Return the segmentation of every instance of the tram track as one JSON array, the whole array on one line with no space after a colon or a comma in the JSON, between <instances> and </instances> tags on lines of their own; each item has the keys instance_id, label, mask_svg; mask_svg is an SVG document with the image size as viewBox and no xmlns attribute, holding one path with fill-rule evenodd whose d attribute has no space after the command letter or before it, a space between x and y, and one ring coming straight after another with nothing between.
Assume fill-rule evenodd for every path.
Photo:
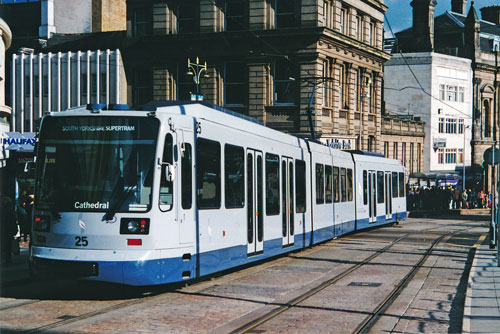
<instances>
[{"instance_id":1,"label":"tram track","mask_svg":"<svg viewBox=\"0 0 500 334\"><path fill-rule=\"evenodd\" d=\"M419 231L411 231L399 236L383 247L373 251L374 253L344 271L302 294L284 303L280 303L278 307L272 310L260 317L232 331L231 333L246 333L252 330L292 308L342 279L372 261L372 260L385 253L395 245L411 236L416 234L429 233L431 234L440 232L430 232L437 227L433 227L428 229ZM432 252L433 248L446 237L477 227L473 226L446 233L439 236L426 251L423 257L414 265L412 269L395 288L360 325L354 333L365 333L373 325L384 311L388 308L401 292L408 284L425 262ZM165 288L150 292L148 296L143 296L115 304L66 319L52 322L45 325L23 331L23 333L35 333L42 332L68 325L72 323L98 316L127 307L147 302L166 293ZM25 303L21 303L1 309L3 311L11 308L20 307L25 305L43 302L45 300L33 300ZM449 224L449 226L439 226L439 230L453 226L457 224ZM167 292L176 293L175 289Z\"/></svg>"},{"instance_id":2,"label":"tram track","mask_svg":"<svg viewBox=\"0 0 500 334\"><path fill-rule=\"evenodd\" d=\"M229 333L234 334L239 334L248 333L256 329L264 323L297 306L302 302L310 298L328 287L333 285L358 269L366 265L379 256L385 253L396 244L406 239L410 236L416 234L428 233L435 228L430 228L425 230L406 233L402 236L394 240L388 245L377 250L371 255L335 276L327 280L296 297L284 303L254 320L250 321L234 330ZM405 276L374 310L370 313L354 331L355 334L362 333L367 333L380 317L401 293L406 287L426 261L434 249L444 238L475 228L477 226L473 226L446 233L437 237L427 249L424 254L419 260ZM456 224L448 224L445 226L440 226L439 229L450 226L456 226Z\"/></svg>"}]
</instances>

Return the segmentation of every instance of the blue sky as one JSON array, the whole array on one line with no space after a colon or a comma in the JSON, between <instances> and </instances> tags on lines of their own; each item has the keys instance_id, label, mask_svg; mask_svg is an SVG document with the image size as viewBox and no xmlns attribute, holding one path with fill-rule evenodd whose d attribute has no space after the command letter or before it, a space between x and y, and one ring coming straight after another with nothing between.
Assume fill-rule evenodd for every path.
<instances>
[{"instance_id":1,"label":"blue sky","mask_svg":"<svg viewBox=\"0 0 500 334\"><path fill-rule=\"evenodd\" d=\"M385 0L385 3L389 8L386 13L386 17L395 33L410 27L412 24L412 13L411 0ZM442 14L447 10L451 10L451 0L437 0L437 5L435 9L435 15L437 16ZM481 17L480 8L500 4L500 0L476 0L474 3L478 16ZM386 33L386 37L392 37L389 28L386 23L385 27ZM468 9L472 1L468 0Z\"/></svg>"}]
</instances>

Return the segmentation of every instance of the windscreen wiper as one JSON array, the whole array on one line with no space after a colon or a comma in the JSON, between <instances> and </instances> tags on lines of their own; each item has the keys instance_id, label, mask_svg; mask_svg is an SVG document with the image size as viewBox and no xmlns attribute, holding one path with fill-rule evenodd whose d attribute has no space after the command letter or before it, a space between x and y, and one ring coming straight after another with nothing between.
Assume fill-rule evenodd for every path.
<instances>
[{"instance_id":1,"label":"windscreen wiper","mask_svg":"<svg viewBox=\"0 0 500 334\"><path fill-rule=\"evenodd\" d=\"M102 219L102 221L111 221L115 215L115 214L117 210L128 196L136 185L137 185L137 181L140 179L140 175L137 175L135 180L122 194L118 201L115 202L115 205L111 205L107 212L105 214Z\"/></svg>"}]
</instances>

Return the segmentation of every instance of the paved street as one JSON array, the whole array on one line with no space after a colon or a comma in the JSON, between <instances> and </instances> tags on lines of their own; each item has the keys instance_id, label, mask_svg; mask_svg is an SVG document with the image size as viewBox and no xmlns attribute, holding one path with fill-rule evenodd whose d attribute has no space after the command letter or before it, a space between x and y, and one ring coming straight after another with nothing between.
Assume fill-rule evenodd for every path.
<instances>
[{"instance_id":1,"label":"paved street","mask_svg":"<svg viewBox=\"0 0 500 334\"><path fill-rule=\"evenodd\" d=\"M13 267L2 268L2 286L0 302L0 333L38 332L55 333L232 333L333 333L366 332L459 333L474 327L474 313L464 322L464 310L470 273L480 270L479 262L492 260L488 249L480 246L487 243L487 221L473 215L445 219L411 218L401 224L346 236L303 251L184 286L169 286L138 288L88 282L60 281L35 282L28 278L26 254L16 257ZM482 255L475 260L476 253Z\"/></svg>"}]
</instances>

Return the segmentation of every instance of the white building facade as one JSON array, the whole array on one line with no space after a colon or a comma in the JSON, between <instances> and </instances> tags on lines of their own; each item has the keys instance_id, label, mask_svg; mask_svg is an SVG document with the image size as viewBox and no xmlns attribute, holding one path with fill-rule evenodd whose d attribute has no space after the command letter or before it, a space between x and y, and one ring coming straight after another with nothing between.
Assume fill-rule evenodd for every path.
<instances>
[{"instance_id":1,"label":"white building facade","mask_svg":"<svg viewBox=\"0 0 500 334\"><path fill-rule=\"evenodd\" d=\"M127 102L127 87L125 73L120 50L104 50L31 54L33 53L14 54L12 58L11 98L12 104L12 131L23 133L36 131L39 121L46 111L62 111L66 109L91 103L118 104Z\"/></svg>"},{"instance_id":2,"label":"white building facade","mask_svg":"<svg viewBox=\"0 0 500 334\"><path fill-rule=\"evenodd\" d=\"M432 173L440 175L461 173L464 168L471 166L472 93L472 73L470 60L431 52L421 53L394 54L391 60L386 63L384 75L384 93L388 110L398 114L409 114L419 117L426 123L423 152L424 160L422 171L427 174Z\"/></svg>"}]
</instances>

